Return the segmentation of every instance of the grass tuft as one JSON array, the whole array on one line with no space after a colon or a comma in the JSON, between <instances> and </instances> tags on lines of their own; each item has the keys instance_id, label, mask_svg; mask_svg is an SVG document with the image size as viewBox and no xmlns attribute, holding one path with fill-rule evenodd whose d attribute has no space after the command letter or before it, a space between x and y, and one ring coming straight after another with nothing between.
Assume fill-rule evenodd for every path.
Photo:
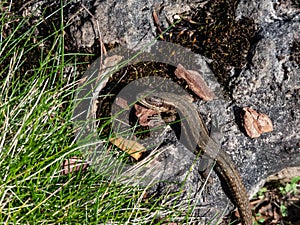
<instances>
[{"instance_id":1,"label":"grass tuft","mask_svg":"<svg viewBox=\"0 0 300 225\"><path fill-rule=\"evenodd\" d=\"M172 221L181 216L180 204L171 206L167 196L145 199L146 188L142 189L125 184L115 183L104 178L103 174L97 173L90 169L64 175L61 174L63 161L74 156L81 157L82 146L78 146L74 140L74 128L71 120L73 111L75 91L77 83L76 71L77 65L84 65L85 62L78 62L77 57L81 55L77 53L65 53L64 30L67 26L63 20L63 5L46 17L50 24L52 17L59 18L60 24L52 33L45 37L37 35L37 31L43 20L36 20L32 25L32 16L22 17L10 11L11 7L2 4L0 8L2 12L0 19L1 40L0 45L0 206L0 223L11 224L56 224L60 223L101 224L161 224L157 218ZM69 68L73 68L73 73L68 76L66 72Z\"/></svg>"}]
</instances>

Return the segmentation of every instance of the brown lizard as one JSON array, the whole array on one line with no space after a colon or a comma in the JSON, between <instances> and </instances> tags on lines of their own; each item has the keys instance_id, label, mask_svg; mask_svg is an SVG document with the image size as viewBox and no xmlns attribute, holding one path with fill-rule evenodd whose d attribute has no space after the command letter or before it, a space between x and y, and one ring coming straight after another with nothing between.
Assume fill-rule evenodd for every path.
<instances>
[{"instance_id":1,"label":"brown lizard","mask_svg":"<svg viewBox=\"0 0 300 225\"><path fill-rule=\"evenodd\" d=\"M225 181L231 192L240 215L240 219L243 225L252 225L252 214L249 202L248 194L239 173L225 151L221 149L215 141L211 139L204 123L195 106L189 102L187 98L184 96L166 92L149 92L145 92L138 95L137 100L143 105L159 112L167 112L175 109L179 115L181 120L181 133L180 142L191 151L198 155L201 150L210 158L214 159L216 163L215 170Z\"/></svg>"}]
</instances>

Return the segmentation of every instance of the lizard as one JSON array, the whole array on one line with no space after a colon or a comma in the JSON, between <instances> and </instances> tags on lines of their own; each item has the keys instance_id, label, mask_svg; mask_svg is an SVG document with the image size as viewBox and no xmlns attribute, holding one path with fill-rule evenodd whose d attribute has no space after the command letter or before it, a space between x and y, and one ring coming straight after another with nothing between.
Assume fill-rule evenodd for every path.
<instances>
[{"instance_id":1,"label":"lizard","mask_svg":"<svg viewBox=\"0 0 300 225\"><path fill-rule=\"evenodd\" d=\"M226 183L237 206L241 221L243 225L252 225L252 214L247 191L237 170L234 164L227 154L214 140L210 138L208 131L201 117L196 108L185 96L167 92L148 92L146 91L137 95L137 101L142 105L151 109L158 111L159 113L164 112L169 112L173 110L176 110L180 117L181 121L181 131L180 142L189 150L198 155L200 150L202 150L204 154L215 161L215 169L216 171Z\"/></svg>"}]
</instances>

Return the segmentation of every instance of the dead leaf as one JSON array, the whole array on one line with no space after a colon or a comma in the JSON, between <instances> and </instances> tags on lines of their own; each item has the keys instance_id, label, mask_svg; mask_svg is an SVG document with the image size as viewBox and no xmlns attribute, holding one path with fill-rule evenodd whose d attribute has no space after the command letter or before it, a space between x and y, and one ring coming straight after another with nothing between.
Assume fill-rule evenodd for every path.
<instances>
[{"instance_id":1,"label":"dead leaf","mask_svg":"<svg viewBox=\"0 0 300 225\"><path fill-rule=\"evenodd\" d=\"M109 141L120 149L128 154L136 160L139 160L142 156L143 152L146 152L146 148L142 145L136 141L126 139L121 137L116 137L118 138L110 138Z\"/></svg>"},{"instance_id":2,"label":"dead leaf","mask_svg":"<svg viewBox=\"0 0 300 225\"><path fill-rule=\"evenodd\" d=\"M262 133L270 132L273 131L273 127L272 122L266 114L260 113L248 107L244 107L243 109L244 113L244 117L243 118L244 122L243 125L247 134L250 138L255 138L259 137Z\"/></svg>"},{"instance_id":3,"label":"dead leaf","mask_svg":"<svg viewBox=\"0 0 300 225\"><path fill-rule=\"evenodd\" d=\"M126 99L119 97L117 97L115 101L115 103L123 109L128 110L130 109L128 105L128 103Z\"/></svg>"},{"instance_id":4,"label":"dead leaf","mask_svg":"<svg viewBox=\"0 0 300 225\"><path fill-rule=\"evenodd\" d=\"M197 95L205 101L209 101L217 97L215 95L213 92L208 86L204 80L202 76L199 72L191 70L186 70L180 63L175 70L175 75L179 78L181 78L185 80L189 86L190 89Z\"/></svg>"},{"instance_id":5,"label":"dead leaf","mask_svg":"<svg viewBox=\"0 0 300 225\"><path fill-rule=\"evenodd\" d=\"M68 159L64 160L61 166L62 166L62 169L61 174L64 175L71 173L77 172L81 170L85 170L87 168L88 164L87 162L76 156L75 156Z\"/></svg>"},{"instance_id":6,"label":"dead leaf","mask_svg":"<svg viewBox=\"0 0 300 225\"><path fill-rule=\"evenodd\" d=\"M139 121L139 124L142 126L148 126L150 125L150 121L149 117L154 116L152 115L157 115L158 113L157 111L150 109L144 107L137 104L134 105L136 112L136 114L134 114L138 117Z\"/></svg>"}]
</instances>

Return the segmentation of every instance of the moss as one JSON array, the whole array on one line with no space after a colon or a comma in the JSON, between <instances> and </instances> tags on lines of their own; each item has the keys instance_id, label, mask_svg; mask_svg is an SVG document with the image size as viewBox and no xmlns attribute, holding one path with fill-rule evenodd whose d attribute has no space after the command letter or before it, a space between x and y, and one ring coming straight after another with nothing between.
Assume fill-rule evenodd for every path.
<instances>
[{"instance_id":1,"label":"moss","mask_svg":"<svg viewBox=\"0 0 300 225\"><path fill-rule=\"evenodd\" d=\"M241 18L240 20L236 20L236 16L237 1L216 0L209 2L202 7L196 8L189 12L184 13L182 16L189 19L184 19L169 32L164 37L165 40L181 44L182 46L191 48L195 52L201 54L213 60L211 64L212 69L219 81L227 88L229 71L232 67L241 68L246 65L249 52L256 33L254 21L249 18Z\"/></svg>"}]
</instances>

